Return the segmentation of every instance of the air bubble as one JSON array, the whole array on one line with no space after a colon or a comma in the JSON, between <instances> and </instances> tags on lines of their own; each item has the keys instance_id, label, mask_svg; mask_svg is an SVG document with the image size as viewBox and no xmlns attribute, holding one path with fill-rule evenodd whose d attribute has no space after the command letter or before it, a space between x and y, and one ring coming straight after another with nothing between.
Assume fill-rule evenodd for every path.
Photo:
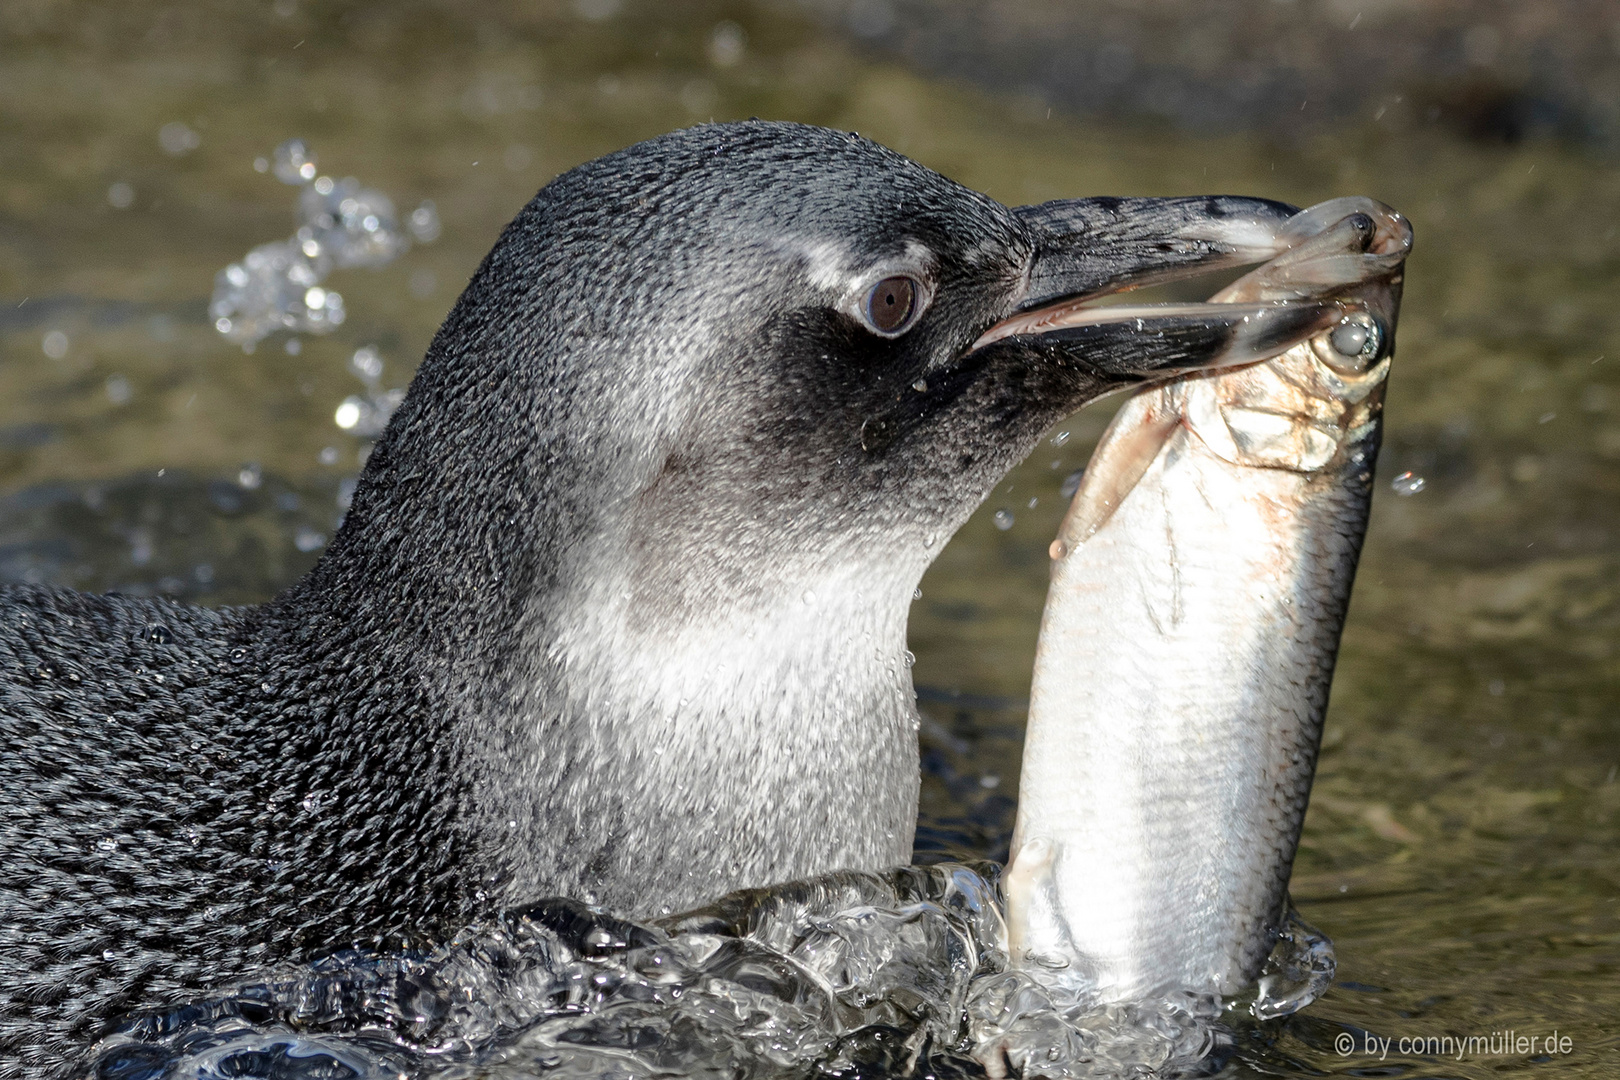
<instances>
[{"instance_id":1,"label":"air bubble","mask_svg":"<svg viewBox=\"0 0 1620 1080\"><path fill-rule=\"evenodd\" d=\"M997 510L993 516L994 525L998 530L1005 531L1010 530L1013 526L1015 522L1014 514L1009 510L1004 508Z\"/></svg>"}]
</instances>

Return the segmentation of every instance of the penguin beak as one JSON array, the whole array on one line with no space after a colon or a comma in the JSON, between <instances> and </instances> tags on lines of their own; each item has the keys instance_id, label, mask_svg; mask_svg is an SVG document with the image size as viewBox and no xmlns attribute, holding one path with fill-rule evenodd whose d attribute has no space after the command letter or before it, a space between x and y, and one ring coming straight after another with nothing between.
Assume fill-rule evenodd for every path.
<instances>
[{"instance_id":1,"label":"penguin beak","mask_svg":"<svg viewBox=\"0 0 1620 1080\"><path fill-rule=\"evenodd\" d=\"M1275 201L1225 196L1177 198L1093 198L1056 201L1014 210L1032 238L1035 254L1016 312L985 330L970 351L1018 349L1066 367L1078 367L1107 380L1120 381L1266 360L1342 319L1344 307L1334 301L1251 304L1194 304L1097 307L1093 302L1106 295L1226 268L1265 262L1286 250L1291 239L1282 228L1298 209Z\"/></svg>"}]
</instances>

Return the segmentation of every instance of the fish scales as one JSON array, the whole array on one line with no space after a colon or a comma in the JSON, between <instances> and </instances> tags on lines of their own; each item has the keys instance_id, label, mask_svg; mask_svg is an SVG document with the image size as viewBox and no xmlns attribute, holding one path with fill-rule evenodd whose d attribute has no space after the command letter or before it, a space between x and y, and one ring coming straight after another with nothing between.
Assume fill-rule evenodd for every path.
<instances>
[{"instance_id":1,"label":"fish scales","mask_svg":"<svg viewBox=\"0 0 1620 1080\"><path fill-rule=\"evenodd\" d=\"M1107 1000L1139 999L1174 990L1233 995L1255 979L1275 942L1318 750L1332 672L1368 513L1401 270L1412 233L1400 215L1369 200L1337 200L1298 215L1299 240L1291 250L1215 296L1222 302L1339 296L1352 314L1338 327L1265 362L1147 388L1127 401L1099 445L1053 547L1052 579L1038 644L1008 893L1014 962Z\"/></svg>"}]
</instances>

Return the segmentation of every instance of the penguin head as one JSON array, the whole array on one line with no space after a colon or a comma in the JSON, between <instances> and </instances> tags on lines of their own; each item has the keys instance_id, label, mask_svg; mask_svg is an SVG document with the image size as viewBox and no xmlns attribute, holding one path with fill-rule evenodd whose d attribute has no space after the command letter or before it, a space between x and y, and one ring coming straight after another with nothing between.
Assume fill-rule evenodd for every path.
<instances>
[{"instance_id":1,"label":"penguin head","mask_svg":"<svg viewBox=\"0 0 1620 1080\"><path fill-rule=\"evenodd\" d=\"M1080 304L1104 293L1228 263L1258 261L1292 207L1254 199L1086 199L1011 209L873 142L846 131L755 121L701 126L651 140L578 167L552 181L511 223L449 316L367 472L350 518L376 518L406 473L434 489L435 537L463 536L461 566L514 545L522 532L553 584L610 582L615 596L634 595L642 618L680 620L709 607L779 600L831 575L899 599L984 497L1052 424L1094 398L1130 384L1210 363L1232 350L1237 321L1201 313L1150 320L1074 321Z\"/></svg>"}]
</instances>

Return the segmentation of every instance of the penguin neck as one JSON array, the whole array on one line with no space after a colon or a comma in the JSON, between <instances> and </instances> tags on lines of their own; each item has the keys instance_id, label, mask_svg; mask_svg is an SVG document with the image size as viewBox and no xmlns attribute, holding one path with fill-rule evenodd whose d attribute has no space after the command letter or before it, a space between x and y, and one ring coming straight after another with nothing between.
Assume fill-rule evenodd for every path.
<instances>
[{"instance_id":1,"label":"penguin neck","mask_svg":"<svg viewBox=\"0 0 1620 1080\"><path fill-rule=\"evenodd\" d=\"M850 571L793 577L792 585L673 605L646 599L682 592L682 581L613 575L605 570L530 625L545 633L522 650L528 670L511 684L521 694L501 704L505 739L479 739L480 774L500 779L480 787L474 798L479 835L496 836L505 828L529 838L499 855L512 900L550 890L592 898L619 910L650 914L699 904L727 891L852 867L875 869L909 861L918 788L915 698L904 644L912 581ZM559 822L569 822L563 866L555 862Z\"/></svg>"},{"instance_id":2,"label":"penguin neck","mask_svg":"<svg viewBox=\"0 0 1620 1080\"><path fill-rule=\"evenodd\" d=\"M638 915L697 905L728 891L850 867L874 870L908 861L918 799L917 718L904 637L910 598L926 560L874 561L871 548L746 558L769 547L743 534L722 541L680 537L659 553L611 502L571 514L514 483L484 492L486 511L433 476L405 480L384 461L336 543L311 576L265 611L287 650L331 668L357 652L426 691L418 715L381 716L368 683L358 679L329 712L332 738L410 740L442 775L422 778L445 792L467 849L466 887L507 905L567 894Z\"/></svg>"}]
</instances>

